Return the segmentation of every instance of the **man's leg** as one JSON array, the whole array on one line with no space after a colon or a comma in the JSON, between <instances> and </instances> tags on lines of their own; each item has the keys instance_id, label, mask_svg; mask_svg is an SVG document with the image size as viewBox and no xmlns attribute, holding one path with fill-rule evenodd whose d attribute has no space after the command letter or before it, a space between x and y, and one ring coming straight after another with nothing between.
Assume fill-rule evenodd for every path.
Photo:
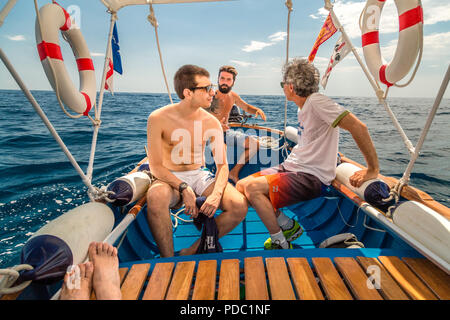
<instances>
[{"instance_id":1,"label":"man's leg","mask_svg":"<svg viewBox=\"0 0 450 320\"><path fill-rule=\"evenodd\" d=\"M244 143L244 151L241 155L235 166L230 170L229 174L229 178L236 183L239 179L239 173L243 166L247 163L248 163L251 158L256 154L259 149L260 144L258 140L252 137L247 136Z\"/></svg>"},{"instance_id":2,"label":"man's leg","mask_svg":"<svg viewBox=\"0 0 450 320\"><path fill-rule=\"evenodd\" d=\"M220 206L222 213L216 217L216 221L219 237L220 238L227 234L237 226L245 218L248 208L247 202L244 196L239 192L229 183L225 187ZM188 255L195 254L198 248L200 242L200 238L189 247L180 251L180 255ZM210 195L215 187L213 182L201 195L206 197Z\"/></svg>"},{"instance_id":3,"label":"man's leg","mask_svg":"<svg viewBox=\"0 0 450 320\"><path fill-rule=\"evenodd\" d=\"M238 182L237 186L237 190L243 193L246 197L252 207L253 207L268 230L270 234L275 234L281 231L280 227L279 227L273 206L269 198L269 185L265 177L263 176L256 177L252 176L248 176Z\"/></svg>"},{"instance_id":4,"label":"man's leg","mask_svg":"<svg viewBox=\"0 0 450 320\"><path fill-rule=\"evenodd\" d=\"M166 183L161 181L157 181L152 184L147 192L147 218L149 226L160 252L161 257L170 257L174 256L174 250L172 228L172 222L170 216L170 208L178 203L180 199L179 193Z\"/></svg>"}]
</instances>

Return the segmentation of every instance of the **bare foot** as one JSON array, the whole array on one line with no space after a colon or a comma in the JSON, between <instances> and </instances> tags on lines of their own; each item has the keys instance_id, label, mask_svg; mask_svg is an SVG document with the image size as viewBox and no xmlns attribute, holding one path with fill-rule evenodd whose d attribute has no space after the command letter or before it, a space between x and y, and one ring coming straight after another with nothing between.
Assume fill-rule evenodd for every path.
<instances>
[{"instance_id":1,"label":"bare foot","mask_svg":"<svg viewBox=\"0 0 450 320\"><path fill-rule=\"evenodd\" d=\"M179 255L181 256L188 255L192 255L196 254L198 248L200 243L200 239L199 239L195 241L191 246L187 248L181 249Z\"/></svg>"},{"instance_id":2,"label":"bare foot","mask_svg":"<svg viewBox=\"0 0 450 320\"><path fill-rule=\"evenodd\" d=\"M74 266L70 266L73 267L65 274L60 296L60 300L89 300L91 295L94 266L91 262L88 262Z\"/></svg>"},{"instance_id":3,"label":"bare foot","mask_svg":"<svg viewBox=\"0 0 450 320\"><path fill-rule=\"evenodd\" d=\"M119 300L122 298L120 288L120 279L118 265L117 249L111 245L104 243L92 242L89 247L88 254L89 252L89 258L92 262L94 266L93 282L93 286L97 300Z\"/></svg>"}]
</instances>

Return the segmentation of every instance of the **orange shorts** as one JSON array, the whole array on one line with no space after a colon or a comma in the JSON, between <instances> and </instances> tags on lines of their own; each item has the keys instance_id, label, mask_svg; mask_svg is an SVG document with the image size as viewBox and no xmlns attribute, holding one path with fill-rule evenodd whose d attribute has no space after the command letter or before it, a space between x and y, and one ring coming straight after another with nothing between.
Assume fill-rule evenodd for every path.
<instances>
[{"instance_id":1,"label":"orange shorts","mask_svg":"<svg viewBox=\"0 0 450 320\"><path fill-rule=\"evenodd\" d=\"M252 174L251 176L256 177L264 176L269 184L269 197L274 209L285 207L297 203L297 202L309 200L320 196L322 185L321 181L313 175L307 173L288 171L281 164Z\"/></svg>"}]
</instances>

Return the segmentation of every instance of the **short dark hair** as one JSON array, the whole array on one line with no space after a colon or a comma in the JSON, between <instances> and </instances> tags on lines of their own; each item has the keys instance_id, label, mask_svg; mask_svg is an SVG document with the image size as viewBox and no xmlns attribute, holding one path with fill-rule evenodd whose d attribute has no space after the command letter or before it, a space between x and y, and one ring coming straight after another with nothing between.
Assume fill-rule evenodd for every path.
<instances>
[{"instance_id":1,"label":"short dark hair","mask_svg":"<svg viewBox=\"0 0 450 320\"><path fill-rule=\"evenodd\" d=\"M319 91L319 86L320 74L317 68L311 63L309 63L307 59L295 58L293 60L285 64L283 71L283 81L288 84L293 84L293 87L296 94L301 97L307 97L312 94Z\"/></svg>"},{"instance_id":2,"label":"short dark hair","mask_svg":"<svg viewBox=\"0 0 450 320\"><path fill-rule=\"evenodd\" d=\"M197 84L195 80L195 76L203 76L208 77L210 76L209 72L205 69L201 67L194 65L184 65L179 68L174 77L174 87L177 94L180 99L185 99L183 92L184 89L189 89L193 88L197 86Z\"/></svg>"},{"instance_id":3,"label":"short dark hair","mask_svg":"<svg viewBox=\"0 0 450 320\"><path fill-rule=\"evenodd\" d=\"M233 80L234 82L238 73L235 67L226 65L224 66L223 66L219 69L219 73L218 76L220 76L220 73L224 71L232 74L233 76Z\"/></svg>"}]
</instances>

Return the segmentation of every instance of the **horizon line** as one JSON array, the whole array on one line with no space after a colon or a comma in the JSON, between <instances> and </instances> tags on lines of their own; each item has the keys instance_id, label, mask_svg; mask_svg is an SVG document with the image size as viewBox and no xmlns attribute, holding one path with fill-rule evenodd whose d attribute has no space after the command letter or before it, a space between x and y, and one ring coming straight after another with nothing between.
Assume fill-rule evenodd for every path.
<instances>
[{"instance_id":1,"label":"horizon line","mask_svg":"<svg viewBox=\"0 0 450 320\"><path fill-rule=\"evenodd\" d=\"M167 95L167 92L151 92L129 91L115 91L114 94L150 94L163 95ZM362 98L378 98L374 95L375 96L357 96L341 95L343 96L337 95L328 95L326 96L332 97L343 98L347 97ZM241 93L238 95L247 96L271 96L284 97L284 95L268 94L251 94ZM417 96L396 96L391 98L423 98L432 99L436 97L426 96L419 97ZM28 90L33 91L54 92L53 90L37 89L30 89ZM8 89L0 88L0 91L23 91L20 89ZM171 95L177 97L177 93L171 93ZM450 98L442 98L445 100Z\"/></svg>"}]
</instances>

